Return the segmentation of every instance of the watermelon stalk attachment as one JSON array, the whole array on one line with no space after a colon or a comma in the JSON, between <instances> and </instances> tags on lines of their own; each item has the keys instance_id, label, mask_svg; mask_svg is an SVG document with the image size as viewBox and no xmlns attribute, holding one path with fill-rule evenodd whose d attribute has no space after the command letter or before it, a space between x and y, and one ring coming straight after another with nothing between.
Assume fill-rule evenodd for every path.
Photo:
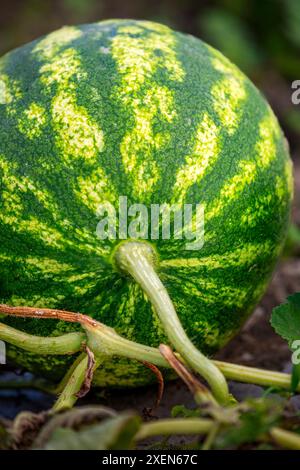
<instances>
[{"instance_id":1,"label":"watermelon stalk attachment","mask_svg":"<svg viewBox=\"0 0 300 470\"><path fill-rule=\"evenodd\" d=\"M87 347L86 347L84 352L81 353L74 362L69 370L61 382L58 387L58 398L52 408L52 412L58 412L67 408L72 408L78 398L84 397L90 390L94 372L97 368L99 364L99 361L95 359L93 352Z\"/></svg>"},{"instance_id":2,"label":"watermelon stalk attachment","mask_svg":"<svg viewBox=\"0 0 300 470\"><path fill-rule=\"evenodd\" d=\"M87 346L95 355L94 372L101 364L101 360L106 357L113 356L125 357L142 362L148 362L164 369L170 369L170 364L163 356L158 349L128 340L117 334L115 330L85 315L76 313L50 309L37 309L30 307L13 307L6 305L0 305L0 313L25 318L60 319L66 321L80 323L84 331L69 333L56 337L43 337L32 335L0 323L0 339L8 343L35 354L48 355L71 355L81 352L72 365L61 382L56 386L39 381L23 382L0 382L0 388L34 388L54 394L61 394L53 408L55 412L73 406L78 397L78 393L83 384L88 366L88 358L85 351ZM271 386L286 390L291 390L291 375L283 373L217 361L211 361L222 372L227 379L269 387ZM207 391L203 399L214 402L213 397ZM296 391L300 392L300 384Z\"/></svg>"},{"instance_id":3,"label":"watermelon stalk attachment","mask_svg":"<svg viewBox=\"0 0 300 470\"><path fill-rule=\"evenodd\" d=\"M35 354L69 355L78 352L86 338L84 333L78 332L67 333L57 337L48 337L32 335L16 329L2 323L0 323L0 339L22 349ZM23 316L26 317L32 317L25 307L21 307L18 309L19 313L14 314L16 308L2 305L1 304L0 309L2 313L4 312L9 315ZM32 309L33 311L37 311L37 309ZM24 312L24 316L20 314Z\"/></svg>"},{"instance_id":4,"label":"watermelon stalk attachment","mask_svg":"<svg viewBox=\"0 0 300 470\"><path fill-rule=\"evenodd\" d=\"M94 371L100 366L104 358L115 356L124 357L142 362L147 362L163 368L170 368L169 364L157 349L125 339L119 335L114 330L84 314L52 309L38 309L30 307L13 307L5 305L0 305L0 312L8 315L12 315L17 317L47 319L58 319L73 323L79 323L85 332L70 333L57 337L40 337L31 335L15 329L7 325L0 323L0 338L18 347L36 354L52 355L65 355L77 353L83 351L76 359L54 392L60 394L53 408L54 412L73 406L79 397L85 396L82 391L88 391L92 381ZM202 398L204 402L210 401L215 404L215 398L206 390ZM89 367L89 358L92 354L93 362Z\"/></svg>"},{"instance_id":5,"label":"watermelon stalk attachment","mask_svg":"<svg viewBox=\"0 0 300 470\"><path fill-rule=\"evenodd\" d=\"M130 274L135 280L140 285L155 309L159 317L168 338L175 349L193 369L197 372L208 382L215 397L222 404L227 404L230 400L230 396L227 383L225 378L221 371L205 356L196 348L188 337L182 326L170 297L165 287L161 281L155 269L155 254L153 248L149 243L136 241L125 241L119 245L114 252L114 260L117 266L122 272Z\"/></svg>"}]
</instances>

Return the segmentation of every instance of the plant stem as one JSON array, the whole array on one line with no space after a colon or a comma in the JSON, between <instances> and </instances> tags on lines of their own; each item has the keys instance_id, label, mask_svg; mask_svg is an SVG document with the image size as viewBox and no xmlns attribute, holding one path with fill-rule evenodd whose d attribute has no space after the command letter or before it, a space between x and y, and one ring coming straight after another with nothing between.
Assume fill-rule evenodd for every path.
<instances>
[{"instance_id":1,"label":"plant stem","mask_svg":"<svg viewBox=\"0 0 300 470\"><path fill-rule=\"evenodd\" d=\"M88 324L82 325L86 332L87 338L87 345L98 357L107 356L118 356L136 360L143 362L146 361L160 367L169 369L170 367L168 363L161 355L158 350L158 349L131 341L118 335L115 330L100 323L93 326Z\"/></svg>"},{"instance_id":2,"label":"plant stem","mask_svg":"<svg viewBox=\"0 0 300 470\"><path fill-rule=\"evenodd\" d=\"M219 431L220 427L220 423L216 422L212 427L209 432L201 448L201 450L210 450Z\"/></svg>"},{"instance_id":3,"label":"plant stem","mask_svg":"<svg viewBox=\"0 0 300 470\"><path fill-rule=\"evenodd\" d=\"M102 324L83 314L47 309L42 310L43 316L38 309L27 307L12 307L5 305L0 305L0 313L16 316L42 318L53 318L80 323L86 332L90 349L101 355L115 355L141 361L147 361L157 366L169 369L170 365L161 355L158 349L140 344L126 339L117 334L113 329ZM79 332L70 333L57 337L39 337L25 333L0 323L0 339L34 353L41 354L71 354L80 351L86 341L85 333ZM236 364L213 360L214 365L218 367L227 379L240 382L251 383L265 387L271 386L287 390L291 390L291 375L274 371L260 369ZM296 391L300 392L300 383Z\"/></svg>"},{"instance_id":4,"label":"plant stem","mask_svg":"<svg viewBox=\"0 0 300 470\"><path fill-rule=\"evenodd\" d=\"M146 243L129 241L119 245L114 254L116 263L120 269L131 275L142 288L153 305L164 327L166 333L170 341L174 347L192 368L205 378L209 384L215 397L220 403L224 404L229 402L229 395L227 383L223 375L218 368L195 347L186 334L180 322L172 302L166 289L162 283L154 268L154 256L153 251L150 245Z\"/></svg>"},{"instance_id":5,"label":"plant stem","mask_svg":"<svg viewBox=\"0 0 300 470\"><path fill-rule=\"evenodd\" d=\"M219 405L218 404L208 389L196 379L186 367L173 352L169 346L161 344L159 347L159 350L163 357L167 360L169 364L175 371L178 375L185 383L191 392L194 397L195 402L200 405L210 403L215 406Z\"/></svg>"},{"instance_id":6,"label":"plant stem","mask_svg":"<svg viewBox=\"0 0 300 470\"><path fill-rule=\"evenodd\" d=\"M99 323L97 326L83 325L87 334L89 347L97 354L116 355L142 361L147 361L159 367L170 369L170 364L161 355L157 349L152 347L146 346L126 339L120 336L111 328ZM227 379L239 382L250 383L267 387L271 386L286 390L291 390L291 375L284 373L256 368L219 361L211 360L217 366ZM300 383L296 391L300 391Z\"/></svg>"},{"instance_id":7,"label":"plant stem","mask_svg":"<svg viewBox=\"0 0 300 470\"><path fill-rule=\"evenodd\" d=\"M207 434L212 429L214 425L213 421L209 419L191 418L185 418L181 419L161 419L157 421L147 423L143 425L137 434L136 437L137 440L142 440L151 437L161 435L173 435L177 434L182 435Z\"/></svg>"},{"instance_id":8,"label":"plant stem","mask_svg":"<svg viewBox=\"0 0 300 470\"><path fill-rule=\"evenodd\" d=\"M56 387L54 393L57 395L61 394L67 385L72 375L77 367L86 356L86 352L83 352L79 355L78 355L74 362L71 365L66 373L62 379Z\"/></svg>"},{"instance_id":9,"label":"plant stem","mask_svg":"<svg viewBox=\"0 0 300 470\"><path fill-rule=\"evenodd\" d=\"M74 354L80 350L85 339L84 333L70 333L57 337L42 337L31 335L15 329L0 322L0 337L2 340L21 348L27 351L38 354L52 354L57 355Z\"/></svg>"},{"instance_id":10,"label":"plant stem","mask_svg":"<svg viewBox=\"0 0 300 470\"><path fill-rule=\"evenodd\" d=\"M280 428L274 427L269 432L270 435L275 442L285 449L292 450L300 450L300 435L290 431L285 430Z\"/></svg>"},{"instance_id":11,"label":"plant stem","mask_svg":"<svg viewBox=\"0 0 300 470\"><path fill-rule=\"evenodd\" d=\"M291 375L274 371L260 369L246 366L213 360L214 364L221 370L226 378L230 380L234 380L240 382L251 383L256 385L260 385L264 387L272 386L277 388L291 390ZM300 384L299 384L296 391L300 391Z\"/></svg>"},{"instance_id":12,"label":"plant stem","mask_svg":"<svg viewBox=\"0 0 300 470\"><path fill-rule=\"evenodd\" d=\"M79 392L85 379L85 376L88 364L88 356L86 352L73 370L66 385L59 397L55 403L52 409L53 412L58 412L62 410L67 408L71 408L76 402L78 398L76 394Z\"/></svg>"}]
</instances>

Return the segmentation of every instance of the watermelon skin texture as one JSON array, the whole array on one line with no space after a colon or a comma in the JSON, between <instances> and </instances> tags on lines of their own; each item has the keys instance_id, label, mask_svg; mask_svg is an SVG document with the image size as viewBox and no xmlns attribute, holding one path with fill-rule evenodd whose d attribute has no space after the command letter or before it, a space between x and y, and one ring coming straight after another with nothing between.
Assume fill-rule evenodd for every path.
<instances>
[{"instance_id":1,"label":"watermelon skin texture","mask_svg":"<svg viewBox=\"0 0 300 470\"><path fill-rule=\"evenodd\" d=\"M188 336L204 353L212 354L232 338L258 302L264 292L284 241L288 223L292 193L292 169L286 142L272 110L252 83L220 53L194 37L176 32L163 25L145 21L113 20L75 27L65 27L5 55L0 63L0 302L15 306L22 305L63 309L83 312L116 329L118 333L132 340L155 346L167 340L154 310L138 285L115 269L110 256L120 240L99 240L95 232L98 221L97 209L104 200L117 206L119 195L128 196L128 204L203 203L205 211L205 243L200 251L185 250L185 240L151 240L158 256L158 272L169 293ZM101 386L139 386L155 380L151 372L137 362L109 357L95 374L94 383ZM41 357L10 346L7 355L19 365L56 380L62 376L74 357ZM36 335L59 335L78 327L59 321L2 317L7 324Z\"/></svg>"}]
</instances>

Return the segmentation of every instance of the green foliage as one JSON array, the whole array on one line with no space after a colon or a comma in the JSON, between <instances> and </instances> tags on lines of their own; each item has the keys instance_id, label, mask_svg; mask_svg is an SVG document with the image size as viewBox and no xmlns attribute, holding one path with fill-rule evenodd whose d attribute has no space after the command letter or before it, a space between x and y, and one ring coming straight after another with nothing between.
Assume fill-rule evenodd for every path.
<instances>
[{"instance_id":1,"label":"green foliage","mask_svg":"<svg viewBox=\"0 0 300 470\"><path fill-rule=\"evenodd\" d=\"M287 341L291 348L293 341L300 339L300 292L287 297L287 302L273 309L271 320L271 325L280 336Z\"/></svg>"},{"instance_id":2,"label":"green foliage","mask_svg":"<svg viewBox=\"0 0 300 470\"><path fill-rule=\"evenodd\" d=\"M171 411L171 416L174 418L178 418L185 417L183 418L197 417L201 416L202 412L200 408L190 409L188 408L183 405L177 405L173 407Z\"/></svg>"},{"instance_id":3,"label":"green foliage","mask_svg":"<svg viewBox=\"0 0 300 470\"><path fill-rule=\"evenodd\" d=\"M176 444L175 449L238 449L246 445L252 448L272 448L272 442L270 438L274 429L280 427L295 432L290 437L285 435L285 440L276 442L286 448L300 448L300 439L297 434L300 429L300 415L292 410L287 399L275 397L264 397L256 399L249 399L235 405L227 407L221 407L214 404L206 404L196 408L188 408L183 405L179 405L173 408L172 415L174 426L173 430L169 419L156 419L143 423L137 413L126 411L119 413L109 408L101 406L86 406L78 407L55 414L51 410L37 414L29 412L23 412L18 415L13 422L3 420L0 424L0 449L85 450L121 450L145 448L148 444L148 438L163 435L164 439L147 448L166 449L173 448L172 436L186 433L187 429L193 440L188 444L181 445ZM206 427L200 432L195 429L195 423L211 423L211 427L205 431ZM150 433L146 431L151 429Z\"/></svg>"},{"instance_id":4,"label":"green foliage","mask_svg":"<svg viewBox=\"0 0 300 470\"><path fill-rule=\"evenodd\" d=\"M274 426L278 424L282 410L282 406L277 401L265 398L256 400L250 399L245 402L246 407L246 411L242 412L239 420L233 427L227 428L219 434L214 445L219 449L226 448L238 447L243 444L251 442L255 442L264 435Z\"/></svg>"},{"instance_id":5,"label":"green foliage","mask_svg":"<svg viewBox=\"0 0 300 470\"><path fill-rule=\"evenodd\" d=\"M74 14L80 18L85 17L86 17L92 13L95 9L101 7L101 1L97 0L63 0L63 2L62 2L69 13L70 15L74 15Z\"/></svg>"},{"instance_id":6,"label":"green foliage","mask_svg":"<svg viewBox=\"0 0 300 470\"><path fill-rule=\"evenodd\" d=\"M288 342L290 348L293 350L293 342L299 340L300 340L300 292L292 295L287 298L287 302L273 309L271 320L271 323L276 332L284 339ZM291 381L291 390L295 392L300 381L300 365L294 363L293 367Z\"/></svg>"},{"instance_id":7,"label":"green foliage","mask_svg":"<svg viewBox=\"0 0 300 470\"><path fill-rule=\"evenodd\" d=\"M133 448L134 444L133 439L140 426L140 419L134 413L124 413L115 417L108 419L101 423L92 425L77 432L71 429L65 428L60 428L56 429L46 445L44 450L121 450Z\"/></svg>"}]
</instances>

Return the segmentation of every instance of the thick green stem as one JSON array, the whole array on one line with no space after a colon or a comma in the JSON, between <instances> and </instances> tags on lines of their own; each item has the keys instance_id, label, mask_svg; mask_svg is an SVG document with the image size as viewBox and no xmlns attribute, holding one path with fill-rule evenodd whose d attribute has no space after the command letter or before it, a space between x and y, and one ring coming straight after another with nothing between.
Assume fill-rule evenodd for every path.
<instances>
[{"instance_id":1,"label":"thick green stem","mask_svg":"<svg viewBox=\"0 0 300 470\"><path fill-rule=\"evenodd\" d=\"M138 441L157 436L163 435L167 436L172 435L208 435L208 439L204 442L203 450L211 447L219 429L219 424L210 419L200 418L183 418L181 419L164 419L144 424L136 435L135 439ZM285 449L292 450L300 450L300 435L274 426L269 432L269 435L260 437L262 441L269 440L269 436L279 445Z\"/></svg>"},{"instance_id":2,"label":"thick green stem","mask_svg":"<svg viewBox=\"0 0 300 470\"><path fill-rule=\"evenodd\" d=\"M172 302L166 289L162 283L154 268L154 260L153 251L149 244L141 242L124 242L119 246L115 252L115 260L119 268L133 277L142 288L153 305L164 327L166 333L170 341L174 347L192 368L205 378L209 384L216 398L219 402L224 404L229 402L229 395L227 383L223 375L218 368L195 347L186 334L180 322Z\"/></svg>"},{"instance_id":3,"label":"thick green stem","mask_svg":"<svg viewBox=\"0 0 300 470\"><path fill-rule=\"evenodd\" d=\"M146 361L159 367L170 368L170 366L166 360L162 357L158 350L158 349L131 341L124 338L117 334L115 330L99 323L96 325L85 324L81 326L86 330L87 340L87 345L98 357L109 356L119 356L137 360L142 362Z\"/></svg>"},{"instance_id":4,"label":"thick green stem","mask_svg":"<svg viewBox=\"0 0 300 470\"><path fill-rule=\"evenodd\" d=\"M210 450L220 429L220 423L216 422L212 427L209 432L201 448L201 450Z\"/></svg>"},{"instance_id":5,"label":"thick green stem","mask_svg":"<svg viewBox=\"0 0 300 470\"><path fill-rule=\"evenodd\" d=\"M224 375L227 379L236 381L240 382L251 383L256 385L260 385L264 387L273 387L281 389L291 390L291 375L274 371L260 369L246 366L213 360L214 364L222 371ZM296 391L300 392L300 384L299 384Z\"/></svg>"},{"instance_id":6,"label":"thick green stem","mask_svg":"<svg viewBox=\"0 0 300 470\"><path fill-rule=\"evenodd\" d=\"M84 382L87 368L88 366L88 355L84 354L80 361L73 370L62 392L54 405L52 409L55 412L57 412L67 408L71 408L76 402L78 398L77 395L81 388Z\"/></svg>"},{"instance_id":7,"label":"thick green stem","mask_svg":"<svg viewBox=\"0 0 300 470\"><path fill-rule=\"evenodd\" d=\"M183 419L163 419L156 421L147 423L143 425L136 436L136 440L142 440L150 437L162 435L176 435L174 434L183 435L206 434L212 429L214 425L213 421L209 419L191 418L185 418Z\"/></svg>"},{"instance_id":8,"label":"thick green stem","mask_svg":"<svg viewBox=\"0 0 300 470\"><path fill-rule=\"evenodd\" d=\"M57 395L61 394L67 385L68 385L69 381L77 367L86 356L86 352L82 352L81 354L77 356L77 357L71 365L66 373L62 379L55 388L55 389L54 393Z\"/></svg>"},{"instance_id":9,"label":"thick green stem","mask_svg":"<svg viewBox=\"0 0 300 470\"><path fill-rule=\"evenodd\" d=\"M292 450L300 450L300 435L290 431L285 430L280 428L275 427L271 429L269 433L272 439L279 445L285 449Z\"/></svg>"},{"instance_id":10,"label":"thick green stem","mask_svg":"<svg viewBox=\"0 0 300 470\"><path fill-rule=\"evenodd\" d=\"M52 338L30 335L0 323L0 339L26 350L39 354L71 354L80 351L88 338L88 343L91 350L101 355L115 355L152 363L159 367L170 369L169 363L163 358L158 349L130 341L120 336L112 329L98 322L92 321L89 317L72 314L77 318L78 316L83 328L86 330L87 338L83 332L71 333ZM290 374L283 373L224 362L214 360L213 362L222 372L227 379L234 380L240 382L251 383L265 387L276 387L280 389L291 390L291 378ZM0 382L0 389L6 386ZM300 383L296 391L300 392ZM85 324L82 319L87 319Z\"/></svg>"},{"instance_id":11,"label":"thick green stem","mask_svg":"<svg viewBox=\"0 0 300 470\"><path fill-rule=\"evenodd\" d=\"M218 404L207 387L200 383L188 369L178 357L176 357L174 353L168 345L160 344L159 350L163 357L167 360L171 367L175 370L177 374L185 383L191 392L194 397L195 402L200 405L204 404L208 404L209 401L214 407L219 405Z\"/></svg>"},{"instance_id":12,"label":"thick green stem","mask_svg":"<svg viewBox=\"0 0 300 470\"><path fill-rule=\"evenodd\" d=\"M85 339L85 333L70 333L57 337L41 337L28 334L4 324L0 322L0 339L28 351L37 354L49 354L57 355L74 354L80 350Z\"/></svg>"}]
</instances>

